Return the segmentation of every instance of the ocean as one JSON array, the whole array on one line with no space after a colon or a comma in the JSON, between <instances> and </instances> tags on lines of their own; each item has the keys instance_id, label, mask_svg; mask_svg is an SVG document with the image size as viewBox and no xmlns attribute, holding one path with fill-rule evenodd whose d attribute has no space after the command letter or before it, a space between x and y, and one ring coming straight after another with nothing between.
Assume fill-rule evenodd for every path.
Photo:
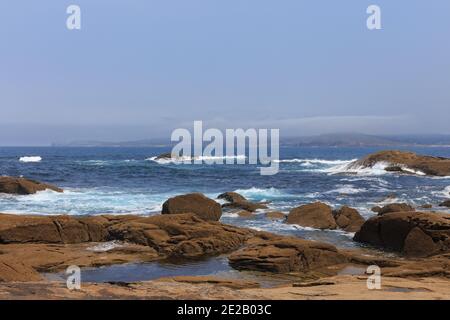
<instances>
[{"instance_id":1,"label":"ocean","mask_svg":"<svg viewBox=\"0 0 450 320\"><path fill-rule=\"evenodd\" d=\"M336 208L346 205L356 208L366 219L376 214L370 210L373 206L396 202L406 202L416 206L430 203L436 205L450 197L450 177L441 178L390 173L380 169L360 170L356 175L345 172L345 165L368 154L386 148L360 147L345 148L339 147L284 147L280 149L280 172L272 176L262 176L257 165L189 165L155 160L156 155L170 151L166 148L119 148L5 147L0 149L0 175L21 176L57 185L66 191L62 194L46 191L26 196L0 194L0 213L53 215L58 214L81 215L116 214L130 214L151 215L160 213L162 203L171 196L192 192L201 192L212 198L223 192L235 191L254 201L270 201L269 211L281 211L287 213L296 206L320 200ZM342 231L324 231L301 227L267 219L261 210L253 219L243 218L226 211L220 220L225 223L283 234L299 236L308 239L326 241L340 247L353 247L362 245L352 241L353 234ZM450 157L450 147L396 147L389 148L413 151L421 154Z\"/></svg>"}]
</instances>

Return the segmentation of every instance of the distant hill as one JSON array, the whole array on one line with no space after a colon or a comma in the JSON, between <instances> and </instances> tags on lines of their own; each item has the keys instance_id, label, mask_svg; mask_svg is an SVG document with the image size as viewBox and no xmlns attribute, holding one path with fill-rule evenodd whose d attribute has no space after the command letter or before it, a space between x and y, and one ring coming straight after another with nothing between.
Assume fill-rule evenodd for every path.
<instances>
[{"instance_id":1,"label":"distant hill","mask_svg":"<svg viewBox=\"0 0 450 320\"><path fill-rule=\"evenodd\" d=\"M398 142L384 137L363 134L355 133L342 133L338 134L328 134L313 136L306 137L288 138L283 140L283 145L308 146L383 146L398 145Z\"/></svg>"},{"instance_id":2,"label":"distant hill","mask_svg":"<svg viewBox=\"0 0 450 320\"><path fill-rule=\"evenodd\" d=\"M414 135L384 136L370 135L358 133L338 133L334 134L326 134L313 136L295 137L287 137L281 138L280 145L285 146L301 146L305 147L309 146L313 147L328 146L341 147L384 146L428 146L432 145L443 146L450 146L450 135ZM116 142L105 142L92 140L80 141L75 141L67 143L53 143L52 146L59 147L151 147L169 147L174 144L168 139L161 139L153 139L132 141Z\"/></svg>"}]
</instances>

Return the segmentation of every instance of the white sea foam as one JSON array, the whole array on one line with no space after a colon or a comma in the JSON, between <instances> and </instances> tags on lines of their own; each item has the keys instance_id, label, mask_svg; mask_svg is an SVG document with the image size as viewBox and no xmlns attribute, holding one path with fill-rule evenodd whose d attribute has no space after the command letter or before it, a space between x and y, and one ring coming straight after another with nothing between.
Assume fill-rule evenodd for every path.
<instances>
[{"instance_id":1,"label":"white sea foam","mask_svg":"<svg viewBox=\"0 0 450 320\"><path fill-rule=\"evenodd\" d=\"M123 247L124 245L122 242L118 241L111 241L107 242L101 243L100 244L90 247L89 247L85 250L96 252L106 252L114 249L117 248Z\"/></svg>"},{"instance_id":2,"label":"white sea foam","mask_svg":"<svg viewBox=\"0 0 450 320\"><path fill-rule=\"evenodd\" d=\"M435 191L431 192L432 194L437 196L446 198L450 197L450 186L445 187L443 190Z\"/></svg>"},{"instance_id":3,"label":"white sea foam","mask_svg":"<svg viewBox=\"0 0 450 320\"><path fill-rule=\"evenodd\" d=\"M296 158L292 159L288 159L274 160L274 162L287 163L300 163L304 166L310 166L315 164L328 165L337 165L348 164L357 160L358 159L348 160L335 160L315 159L301 159Z\"/></svg>"},{"instance_id":4,"label":"white sea foam","mask_svg":"<svg viewBox=\"0 0 450 320\"><path fill-rule=\"evenodd\" d=\"M295 195L290 195L292 194L285 193L277 189L272 187L270 188L262 188L250 187L252 188L244 189L238 189L234 191L238 193L249 199L257 200L259 201L275 199L280 198L284 198L295 197Z\"/></svg>"},{"instance_id":5,"label":"white sea foam","mask_svg":"<svg viewBox=\"0 0 450 320\"><path fill-rule=\"evenodd\" d=\"M42 158L39 156L22 156L24 157L20 157L19 160L20 162L29 163L34 162L38 162L42 161Z\"/></svg>"},{"instance_id":6,"label":"white sea foam","mask_svg":"<svg viewBox=\"0 0 450 320\"><path fill-rule=\"evenodd\" d=\"M367 191L365 188L356 188L355 186L351 185L343 185L339 187L330 191L325 192L329 194L331 193L346 194L356 194Z\"/></svg>"},{"instance_id":7,"label":"white sea foam","mask_svg":"<svg viewBox=\"0 0 450 320\"><path fill-rule=\"evenodd\" d=\"M185 156L173 158L162 158L158 159L156 156L148 158L145 160L155 162L159 164L172 164L191 163L195 160L205 161L220 160L225 160L223 161L230 159L238 160L242 160L248 158L244 155L239 155L235 156L209 156L189 157Z\"/></svg>"},{"instance_id":8,"label":"white sea foam","mask_svg":"<svg viewBox=\"0 0 450 320\"><path fill-rule=\"evenodd\" d=\"M59 193L49 190L41 191L35 194L23 196L9 195L0 195L0 212L24 214L36 214L53 215L62 213L72 215L99 214L148 214L160 212L163 202L174 194L150 194L143 192L134 192L95 188L82 188L78 189L66 188L64 193Z\"/></svg>"},{"instance_id":9,"label":"white sea foam","mask_svg":"<svg viewBox=\"0 0 450 320\"><path fill-rule=\"evenodd\" d=\"M330 174L347 174L370 175L383 175L389 172L384 169L390 165L390 164L386 162L377 162L374 166L370 167L356 166L354 161L349 163L335 166L330 168L324 169L321 171Z\"/></svg>"}]
</instances>

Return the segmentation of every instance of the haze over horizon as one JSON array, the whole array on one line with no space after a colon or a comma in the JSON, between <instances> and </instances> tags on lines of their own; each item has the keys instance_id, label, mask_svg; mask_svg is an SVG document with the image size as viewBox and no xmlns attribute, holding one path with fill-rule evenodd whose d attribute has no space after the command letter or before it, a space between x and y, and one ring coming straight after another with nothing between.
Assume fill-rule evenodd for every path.
<instances>
[{"instance_id":1,"label":"haze over horizon","mask_svg":"<svg viewBox=\"0 0 450 320\"><path fill-rule=\"evenodd\" d=\"M377 135L396 134L450 134L450 44L448 37L450 30L450 2L444 0L429 2L421 1L351 0L346 2L285 0L281 3L267 0L212 2L207 0L137 1L49 1L30 2L19 0L0 4L0 125L0 145L48 145L53 142L67 142L77 140L122 141L169 137L174 128L192 128L193 120L203 120L205 127L228 128L279 128L282 136L303 136L327 133L358 132ZM380 5L382 12L382 30L369 31L366 27L366 8L371 4ZM71 4L80 5L82 14L82 30L69 31L66 27L66 8Z\"/></svg>"}]
</instances>

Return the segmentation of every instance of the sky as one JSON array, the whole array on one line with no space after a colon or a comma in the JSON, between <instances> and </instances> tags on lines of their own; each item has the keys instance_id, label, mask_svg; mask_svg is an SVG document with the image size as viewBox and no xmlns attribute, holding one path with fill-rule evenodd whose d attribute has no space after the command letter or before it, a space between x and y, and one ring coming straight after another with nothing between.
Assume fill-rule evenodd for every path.
<instances>
[{"instance_id":1,"label":"sky","mask_svg":"<svg viewBox=\"0 0 450 320\"><path fill-rule=\"evenodd\" d=\"M70 0L48 0L32 1L0 1L0 145L40 145L77 140L120 141L169 137L174 128L192 128L194 120L203 120L205 127L230 128L279 128L281 136L299 136L338 132L359 132L371 134L450 133L450 0L349 0L343 1L327 0ZM76 3L81 9L81 30L68 30L66 26L66 7ZM367 30L367 6L375 4L381 8L381 30Z\"/></svg>"}]
</instances>

